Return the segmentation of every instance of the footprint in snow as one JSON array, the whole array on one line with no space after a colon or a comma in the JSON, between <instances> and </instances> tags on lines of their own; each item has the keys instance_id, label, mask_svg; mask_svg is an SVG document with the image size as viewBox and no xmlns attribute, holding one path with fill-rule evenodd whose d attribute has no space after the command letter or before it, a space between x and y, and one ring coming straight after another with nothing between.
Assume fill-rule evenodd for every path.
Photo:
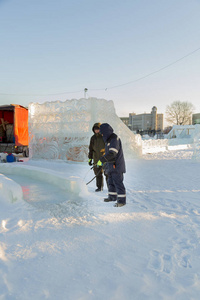
<instances>
[{"instance_id":1,"label":"footprint in snow","mask_svg":"<svg viewBox=\"0 0 200 300\"><path fill-rule=\"evenodd\" d=\"M174 256L178 265L178 266L186 268L192 268L190 260L191 256L193 250L195 245L195 241L189 239L185 239L185 238L183 239L176 239L173 241L174 245L173 248Z\"/></svg>"},{"instance_id":2,"label":"footprint in snow","mask_svg":"<svg viewBox=\"0 0 200 300\"><path fill-rule=\"evenodd\" d=\"M148 268L158 274L163 272L167 274L170 274L172 270L172 265L171 256L168 254L162 254L158 251L156 250L152 250L150 254L151 255L150 258L148 265Z\"/></svg>"}]
</instances>

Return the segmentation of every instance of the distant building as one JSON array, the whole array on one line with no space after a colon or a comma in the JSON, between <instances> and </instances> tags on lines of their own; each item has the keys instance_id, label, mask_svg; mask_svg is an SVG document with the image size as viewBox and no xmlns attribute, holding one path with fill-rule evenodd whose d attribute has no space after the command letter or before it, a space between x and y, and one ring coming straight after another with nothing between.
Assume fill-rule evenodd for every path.
<instances>
[{"instance_id":1,"label":"distant building","mask_svg":"<svg viewBox=\"0 0 200 300\"><path fill-rule=\"evenodd\" d=\"M151 113L149 114L143 113L145 114L140 114L136 115L135 113L130 113L129 116L129 127L132 131L136 131L137 133L146 134L153 134L158 133L163 131L163 114L157 114L157 107L153 106Z\"/></svg>"},{"instance_id":2,"label":"distant building","mask_svg":"<svg viewBox=\"0 0 200 300\"><path fill-rule=\"evenodd\" d=\"M128 128L129 126L129 117L120 117L120 118L125 125L127 125Z\"/></svg>"},{"instance_id":3,"label":"distant building","mask_svg":"<svg viewBox=\"0 0 200 300\"><path fill-rule=\"evenodd\" d=\"M196 113L198 114L193 114L192 117L192 125L199 124L200 124L200 113Z\"/></svg>"}]
</instances>

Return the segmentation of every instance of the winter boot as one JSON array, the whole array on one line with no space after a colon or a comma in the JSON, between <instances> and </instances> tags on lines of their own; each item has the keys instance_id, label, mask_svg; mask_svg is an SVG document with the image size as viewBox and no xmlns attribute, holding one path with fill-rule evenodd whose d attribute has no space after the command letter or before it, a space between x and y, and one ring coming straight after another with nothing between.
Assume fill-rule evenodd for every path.
<instances>
[{"instance_id":1,"label":"winter boot","mask_svg":"<svg viewBox=\"0 0 200 300\"><path fill-rule=\"evenodd\" d=\"M114 207L121 207L127 204L125 203L116 203L115 202Z\"/></svg>"},{"instance_id":2,"label":"winter boot","mask_svg":"<svg viewBox=\"0 0 200 300\"><path fill-rule=\"evenodd\" d=\"M108 196L108 198L104 198L104 202L116 201L117 199L114 197Z\"/></svg>"}]
</instances>

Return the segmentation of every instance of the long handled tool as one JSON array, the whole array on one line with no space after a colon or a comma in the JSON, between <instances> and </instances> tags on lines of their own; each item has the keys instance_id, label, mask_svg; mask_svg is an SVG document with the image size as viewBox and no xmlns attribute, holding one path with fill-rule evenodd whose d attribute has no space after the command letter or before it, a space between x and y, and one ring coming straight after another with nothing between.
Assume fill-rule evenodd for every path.
<instances>
[{"instance_id":1,"label":"long handled tool","mask_svg":"<svg viewBox=\"0 0 200 300\"><path fill-rule=\"evenodd\" d=\"M87 183L85 184L87 185L93 181L100 173L103 167L100 167L100 169L96 175ZM94 166L93 165L93 167L94 167Z\"/></svg>"},{"instance_id":2,"label":"long handled tool","mask_svg":"<svg viewBox=\"0 0 200 300\"><path fill-rule=\"evenodd\" d=\"M111 161L103 163L102 167L100 167L100 169L96 175L87 183L85 184L87 185L93 181L100 173L103 168L104 170L104 166L108 163L115 163L115 161ZM94 164L92 168L90 168L90 170L94 168L97 164L95 164L95 166Z\"/></svg>"},{"instance_id":3,"label":"long handled tool","mask_svg":"<svg viewBox=\"0 0 200 300\"><path fill-rule=\"evenodd\" d=\"M82 180L83 182L90 171L91 170L95 167L93 165L87 172Z\"/></svg>"}]
</instances>

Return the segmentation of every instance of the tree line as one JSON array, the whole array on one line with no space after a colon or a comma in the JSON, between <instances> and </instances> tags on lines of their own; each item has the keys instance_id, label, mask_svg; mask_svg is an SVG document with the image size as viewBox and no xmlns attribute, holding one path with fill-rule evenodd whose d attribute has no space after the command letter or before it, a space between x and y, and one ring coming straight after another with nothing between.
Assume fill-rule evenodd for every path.
<instances>
[{"instance_id":1,"label":"tree line","mask_svg":"<svg viewBox=\"0 0 200 300\"><path fill-rule=\"evenodd\" d=\"M169 124L178 125L184 125L191 124L192 115L195 109L192 103L186 101L184 102L179 101L175 101L170 104L172 105L167 105L166 110L166 120Z\"/></svg>"}]
</instances>

